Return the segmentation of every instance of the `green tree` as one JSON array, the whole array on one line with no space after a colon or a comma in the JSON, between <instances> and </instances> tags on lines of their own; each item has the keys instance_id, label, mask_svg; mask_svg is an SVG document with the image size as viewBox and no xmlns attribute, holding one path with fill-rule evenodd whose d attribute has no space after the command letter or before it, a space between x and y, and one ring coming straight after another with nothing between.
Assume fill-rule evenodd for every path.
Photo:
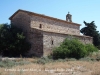
<instances>
[{"instance_id":1,"label":"green tree","mask_svg":"<svg viewBox=\"0 0 100 75\"><path fill-rule=\"evenodd\" d=\"M26 55L24 54L27 53L30 48L30 46L29 42L26 41L26 38L22 30L18 28L13 26L13 25L4 24L0 24L0 51L3 55L4 56L15 56L13 57L18 56L20 56L20 54L22 55Z\"/></svg>"},{"instance_id":2,"label":"green tree","mask_svg":"<svg viewBox=\"0 0 100 75\"><path fill-rule=\"evenodd\" d=\"M99 51L98 50L95 46L90 44L86 44L86 45L81 42L77 39L73 38L74 39L69 38L71 39L66 38L61 44L59 47L57 47L54 49L52 54L54 59L56 59L63 58L61 59L68 58L74 58L78 59L89 55L91 53L95 51Z\"/></svg>"},{"instance_id":3,"label":"green tree","mask_svg":"<svg viewBox=\"0 0 100 75\"><path fill-rule=\"evenodd\" d=\"M100 35L98 31L96 30L97 26L95 24L93 20L91 23L88 23L84 21L85 27L80 30L80 32L84 35L90 36L93 37L93 43L95 46L99 46L100 44Z\"/></svg>"}]
</instances>

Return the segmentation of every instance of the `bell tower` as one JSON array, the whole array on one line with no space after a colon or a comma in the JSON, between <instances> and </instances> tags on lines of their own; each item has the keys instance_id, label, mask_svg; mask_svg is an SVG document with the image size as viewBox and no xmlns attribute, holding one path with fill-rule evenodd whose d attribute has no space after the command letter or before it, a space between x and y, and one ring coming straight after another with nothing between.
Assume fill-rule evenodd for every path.
<instances>
[{"instance_id":1,"label":"bell tower","mask_svg":"<svg viewBox=\"0 0 100 75\"><path fill-rule=\"evenodd\" d=\"M68 22L72 22L72 16L73 15L69 14L69 11L68 14L66 16L66 21Z\"/></svg>"}]
</instances>

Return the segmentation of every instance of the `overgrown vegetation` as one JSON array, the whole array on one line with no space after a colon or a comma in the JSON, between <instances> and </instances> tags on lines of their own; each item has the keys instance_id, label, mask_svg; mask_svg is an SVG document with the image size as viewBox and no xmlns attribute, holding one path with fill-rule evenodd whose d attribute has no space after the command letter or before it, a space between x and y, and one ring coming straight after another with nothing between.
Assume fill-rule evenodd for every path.
<instances>
[{"instance_id":1,"label":"overgrown vegetation","mask_svg":"<svg viewBox=\"0 0 100 75\"><path fill-rule=\"evenodd\" d=\"M88 56L77 59L75 58L70 58L66 57L65 59L59 58L56 60L55 60L50 57L42 57L32 63L43 64L44 66L44 64L56 62L61 62L74 61L94 61L92 62L100 61L100 51L96 51L98 52L91 52Z\"/></svg>"},{"instance_id":2,"label":"overgrown vegetation","mask_svg":"<svg viewBox=\"0 0 100 75\"><path fill-rule=\"evenodd\" d=\"M4 56L15 57L19 57L21 55L25 55L25 53L27 53L30 48L30 44L26 41L26 38L22 30L18 28L13 25L4 24L0 24L0 53Z\"/></svg>"},{"instance_id":3,"label":"overgrown vegetation","mask_svg":"<svg viewBox=\"0 0 100 75\"><path fill-rule=\"evenodd\" d=\"M98 51L98 49L94 46L90 44L86 44L86 45L82 43L77 39L71 39L71 40L66 38L62 44L58 47L54 49L52 55L54 59L56 59L63 58L61 59L70 58L76 58L77 59L82 58L89 55L91 53L95 51Z\"/></svg>"},{"instance_id":4,"label":"overgrown vegetation","mask_svg":"<svg viewBox=\"0 0 100 75\"><path fill-rule=\"evenodd\" d=\"M16 60L12 60L6 59L1 61L0 62L0 67L9 68L20 65L24 65L32 63L31 62L24 59Z\"/></svg>"}]
</instances>

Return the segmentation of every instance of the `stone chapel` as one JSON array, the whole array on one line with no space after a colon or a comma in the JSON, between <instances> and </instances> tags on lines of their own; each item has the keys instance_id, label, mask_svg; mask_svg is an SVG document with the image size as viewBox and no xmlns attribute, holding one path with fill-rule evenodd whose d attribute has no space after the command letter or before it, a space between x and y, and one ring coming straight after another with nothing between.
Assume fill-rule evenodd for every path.
<instances>
[{"instance_id":1,"label":"stone chapel","mask_svg":"<svg viewBox=\"0 0 100 75\"><path fill-rule=\"evenodd\" d=\"M93 40L93 38L89 36L80 35L80 24L74 23L72 21L72 15L69 14L69 12L66 16L66 20L63 20L51 17L45 15L32 12L24 10L19 9L19 10L16 11L9 19L11 20L11 24L16 26L20 28L22 28L22 29L24 32L27 38L27 39L31 44L31 48L28 54L29 55L35 55L41 57L41 56L45 56L49 55L52 51L53 48L58 46L63 42L65 38L70 38L70 36L76 37L77 38L82 42L85 44L89 44L88 43L92 44Z\"/></svg>"}]
</instances>

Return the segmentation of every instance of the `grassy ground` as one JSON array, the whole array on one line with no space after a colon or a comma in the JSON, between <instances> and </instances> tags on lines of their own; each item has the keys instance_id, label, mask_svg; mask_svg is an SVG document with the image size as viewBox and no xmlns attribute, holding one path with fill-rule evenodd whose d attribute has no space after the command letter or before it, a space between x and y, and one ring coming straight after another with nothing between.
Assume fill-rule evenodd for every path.
<instances>
[{"instance_id":1,"label":"grassy ground","mask_svg":"<svg viewBox=\"0 0 100 75\"><path fill-rule=\"evenodd\" d=\"M22 59L19 59L13 62L22 62L17 65L14 63L16 66L8 66L0 67L0 75L100 75L100 61L86 61L82 60L84 61L80 60L69 60L71 61L66 60L62 61L64 60L61 60L57 61L59 60L52 62L54 61L50 62L51 60L47 63L43 63L44 61L42 60L33 58L29 59L31 58L24 59L26 58ZM29 61L29 63L25 63L25 65L22 61L26 62ZM38 63L37 61L41 62L42 61L42 63ZM13 64L12 62L11 64Z\"/></svg>"}]
</instances>

